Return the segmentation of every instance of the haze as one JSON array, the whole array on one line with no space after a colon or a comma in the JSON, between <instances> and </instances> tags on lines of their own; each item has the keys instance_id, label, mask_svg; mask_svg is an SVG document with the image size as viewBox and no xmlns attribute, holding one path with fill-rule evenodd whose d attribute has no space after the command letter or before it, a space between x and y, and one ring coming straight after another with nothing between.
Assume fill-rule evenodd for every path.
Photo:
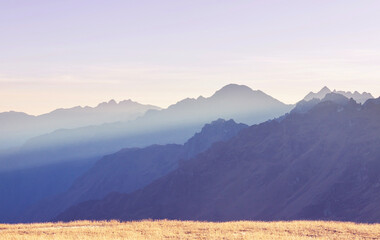
<instances>
[{"instance_id":1,"label":"haze","mask_svg":"<svg viewBox=\"0 0 380 240\"><path fill-rule=\"evenodd\" d=\"M246 85L254 89L260 89L286 103L295 103L309 92L318 90L325 85L332 89L371 92L375 98L380 95L380 45L380 3L376 1L182 1L36 1L6 1L0 1L0 112L13 110L36 114L44 113L59 107L71 107L79 104L94 106L101 102L113 98L117 100L130 99L143 103L153 103L158 106L165 107L185 97L210 96L217 89L232 82Z\"/></svg>"}]
</instances>

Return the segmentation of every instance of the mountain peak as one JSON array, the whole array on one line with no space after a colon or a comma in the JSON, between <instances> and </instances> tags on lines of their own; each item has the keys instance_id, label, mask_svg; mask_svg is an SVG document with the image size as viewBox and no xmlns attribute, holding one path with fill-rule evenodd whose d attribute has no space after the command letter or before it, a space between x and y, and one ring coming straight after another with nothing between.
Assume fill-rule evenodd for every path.
<instances>
[{"instance_id":1,"label":"mountain peak","mask_svg":"<svg viewBox=\"0 0 380 240\"><path fill-rule=\"evenodd\" d=\"M121 101L117 104L122 105L134 104L138 103L131 100L132 99L129 99Z\"/></svg>"},{"instance_id":2,"label":"mountain peak","mask_svg":"<svg viewBox=\"0 0 380 240\"><path fill-rule=\"evenodd\" d=\"M325 93L325 92L329 93L332 91L326 86L325 86L318 92L321 93Z\"/></svg>"},{"instance_id":3,"label":"mountain peak","mask_svg":"<svg viewBox=\"0 0 380 240\"><path fill-rule=\"evenodd\" d=\"M307 112L316 106L321 103L327 102L331 102L340 105L344 106L350 102L350 99L356 103L356 101L352 98L348 98L342 94L335 91L334 92L330 92L328 93L321 99L314 97L310 100L303 100L297 103L295 107L291 112L294 113L305 113Z\"/></svg>"},{"instance_id":4,"label":"mountain peak","mask_svg":"<svg viewBox=\"0 0 380 240\"><path fill-rule=\"evenodd\" d=\"M113 99L112 99L107 102L103 102L98 104L97 107L103 107L111 105L117 105L117 102Z\"/></svg>"},{"instance_id":5,"label":"mountain peak","mask_svg":"<svg viewBox=\"0 0 380 240\"><path fill-rule=\"evenodd\" d=\"M341 94L332 92L328 93L327 93L323 99L322 98L321 102L330 101L336 103L340 105L344 105L348 103L349 101L349 99L345 96Z\"/></svg>"},{"instance_id":6,"label":"mountain peak","mask_svg":"<svg viewBox=\"0 0 380 240\"><path fill-rule=\"evenodd\" d=\"M118 103L113 99L112 99L107 103L111 105L115 105Z\"/></svg>"},{"instance_id":7,"label":"mountain peak","mask_svg":"<svg viewBox=\"0 0 380 240\"><path fill-rule=\"evenodd\" d=\"M229 84L223 87L219 90L215 92L214 96L217 95L235 94L249 93L253 92L253 90L247 86L243 85L233 84Z\"/></svg>"},{"instance_id":8,"label":"mountain peak","mask_svg":"<svg viewBox=\"0 0 380 240\"><path fill-rule=\"evenodd\" d=\"M309 101L313 99L314 98L319 99L323 99L327 93L329 93L332 91L326 86L324 86L320 91L316 93L312 92L311 92L305 96L304 100L307 101Z\"/></svg>"},{"instance_id":9,"label":"mountain peak","mask_svg":"<svg viewBox=\"0 0 380 240\"><path fill-rule=\"evenodd\" d=\"M232 138L234 136L243 129L248 127L248 125L240 123L236 123L234 120L230 119L231 120L225 120L220 118L208 124L204 125L200 132L197 133L184 144L185 149L187 149L186 157L187 159L205 150L214 143L217 142Z\"/></svg>"},{"instance_id":10,"label":"mountain peak","mask_svg":"<svg viewBox=\"0 0 380 240\"><path fill-rule=\"evenodd\" d=\"M233 119L227 120L220 118L216 120L215 120L210 123L204 125L201 131L202 132L206 132L212 129L216 131L227 128L230 126L234 126L239 125L239 124L234 121ZM240 124L240 126L246 126L248 125L242 124Z\"/></svg>"},{"instance_id":11,"label":"mountain peak","mask_svg":"<svg viewBox=\"0 0 380 240\"><path fill-rule=\"evenodd\" d=\"M352 98L357 102L362 104L367 100L374 97L369 93L363 92L362 94L357 91L352 92L348 91L339 91L334 89L332 92L328 87L324 86L319 92L316 93L312 92L308 93L303 100L308 101L312 100L313 98L321 100L324 99L327 94L332 93L343 95L345 97L349 99Z\"/></svg>"}]
</instances>

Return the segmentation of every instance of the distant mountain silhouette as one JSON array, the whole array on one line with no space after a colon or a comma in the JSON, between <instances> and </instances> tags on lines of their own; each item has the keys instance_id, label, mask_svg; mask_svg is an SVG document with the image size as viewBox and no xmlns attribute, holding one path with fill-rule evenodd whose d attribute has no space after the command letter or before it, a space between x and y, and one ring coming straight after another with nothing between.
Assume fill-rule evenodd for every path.
<instances>
[{"instance_id":1,"label":"distant mountain silhouette","mask_svg":"<svg viewBox=\"0 0 380 240\"><path fill-rule=\"evenodd\" d=\"M7 159L7 169L48 164L76 159L97 157L117 151L125 147L143 147L153 144L184 143L195 132L199 131L203 125L218 118L229 119L248 124L259 123L282 115L290 111L293 106L284 104L260 91L255 91L243 85L230 84L222 88L209 98L185 99L162 110L150 110L143 116L133 121L110 123L101 125L65 130L60 130L31 139L15 154L2 157L0 159Z\"/></svg>"},{"instance_id":2,"label":"distant mountain silhouette","mask_svg":"<svg viewBox=\"0 0 380 240\"><path fill-rule=\"evenodd\" d=\"M318 104L323 102L330 101L344 106L345 105L349 103L349 99L343 95L337 93L332 92L325 94L325 95L323 99L316 98L312 98L312 99L308 101L304 100L299 101L291 112L292 113L305 113L309 111L311 109Z\"/></svg>"},{"instance_id":3,"label":"distant mountain silhouette","mask_svg":"<svg viewBox=\"0 0 380 240\"><path fill-rule=\"evenodd\" d=\"M357 102L359 103L363 103L369 99L371 99L374 97L369 93L365 93L367 92L360 93L356 91L352 93L353 92L347 91L349 92L343 91L339 91L335 90L331 91L328 87L325 86L318 92L317 93L311 92L305 96L306 97L302 100L309 101L315 98L318 99L322 100L321 99L325 98L326 94L333 93L339 94L344 96L349 99L352 98Z\"/></svg>"},{"instance_id":4,"label":"distant mountain silhouette","mask_svg":"<svg viewBox=\"0 0 380 240\"><path fill-rule=\"evenodd\" d=\"M22 144L28 139L39 135L46 134L58 129L68 129L113 122L133 120L142 115L147 111L153 109L157 110L161 108L150 105L145 105L129 100L122 101L117 103L113 100L102 103L95 107L81 107L79 106L67 109L58 109L46 114L34 116L19 112L6 112L0 113L0 151L9 148L18 146Z\"/></svg>"},{"instance_id":5,"label":"distant mountain silhouette","mask_svg":"<svg viewBox=\"0 0 380 240\"><path fill-rule=\"evenodd\" d=\"M154 145L144 148L124 149L114 154L106 156L100 160L86 173L81 177L75 181L68 191L55 197L43 201L35 206L27 214L23 211L22 216L24 221L48 221L66 208L81 201L93 199L99 199L114 191L128 193L141 188L158 178L163 176L177 168L180 162L195 156L210 147L213 143L230 139L240 131L249 126L242 124L238 124L231 120L227 121L220 119L203 127L201 132L197 133L183 145L172 144L166 145Z\"/></svg>"},{"instance_id":6,"label":"distant mountain silhouette","mask_svg":"<svg viewBox=\"0 0 380 240\"><path fill-rule=\"evenodd\" d=\"M192 159L185 162L176 170L150 184L144 188L129 194L113 193L101 200L87 201L72 207L58 216L55 220L98 219L112 219L131 220L151 218L183 219L223 221L230 220L274 220L313 219L376 222L380 222L380 174L380 99L369 99L363 106L351 99L343 105L332 101L326 101L319 103L305 113L292 113L279 120L268 121L242 130L237 136L226 142L213 145L210 149Z\"/></svg>"}]
</instances>

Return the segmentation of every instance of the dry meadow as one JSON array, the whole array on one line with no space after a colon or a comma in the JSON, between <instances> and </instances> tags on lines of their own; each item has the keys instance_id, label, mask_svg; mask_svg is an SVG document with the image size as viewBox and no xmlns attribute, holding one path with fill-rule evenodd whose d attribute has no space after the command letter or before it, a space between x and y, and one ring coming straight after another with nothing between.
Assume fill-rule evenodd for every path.
<instances>
[{"instance_id":1,"label":"dry meadow","mask_svg":"<svg viewBox=\"0 0 380 240\"><path fill-rule=\"evenodd\" d=\"M152 221L147 220L145 221L125 222L111 221L81 221L66 223L11 224L0 224L0 240L30 240L39 239L72 240L81 239L85 240L96 239L105 240L128 239L134 240L153 239L242 239L285 239L289 240L312 239L380 239L380 224L359 224L347 222L302 221L282 222L260 222L244 221L219 223L211 222L177 221L162 220Z\"/></svg>"}]
</instances>

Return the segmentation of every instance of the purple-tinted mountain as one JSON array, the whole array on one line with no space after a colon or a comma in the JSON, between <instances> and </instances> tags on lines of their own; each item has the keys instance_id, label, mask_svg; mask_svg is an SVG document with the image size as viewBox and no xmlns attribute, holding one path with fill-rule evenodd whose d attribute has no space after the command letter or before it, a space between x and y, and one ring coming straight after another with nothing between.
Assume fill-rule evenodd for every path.
<instances>
[{"instance_id":1,"label":"purple-tinted mountain","mask_svg":"<svg viewBox=\"0 0 380 240\"><path fill-rule=\"evenodd\" d=\"M334 89L332 92L328 87L325 86L318 92L317 93L311 92L305 96L306 97L302 100L309 101L313 99L317 99L322 100L324 97L325 99L326 94L333 93L339 94L344 96L349 99L352 98L357 102L362 104L368 100L368 99L372 99L374 97L371 94L366 92L360 93L356 91L352 93L353 92L347 91L338 91Z\"/></svg>"},{"instance_id":2,"label":"purple-tinted mountain","mask_svg":"<svg viewBox=\"0 0 380 240\"><path fill-rule=\"evenodd\" d=\"M7 171L3 186L7 186L6 182L11 181L14 187L10 190L6 187L0 188L0 194L6 204L0 206L0 211L4 217L6 212L12 215L15 211L13 207L14 199L25 199L23 208L18 205L17 209L23 209L43 199L68 190L65 186L72 184L76 175L65 175L65 184L60 184L59 177L55 178L50 176L61 176L63 172L70 172L71 166L81 165L80 171L74 171L79 173L91 167L93 162L105 155L111 154L127 147L144 147L154 144L182 144L207 123L219 118L233 119L239 122L256 123L280 116L289 111L294 106L284 104L260 91L251 89L245 86L232 84L224 87L208 98L200 97L196 99L186 99L163 110L150 110L143 116L131 121L119 122L68 130L63 129L31 139L17 151L7 154L0 154L0 177ZM24 170L28 170L28 176L34 176L38 173L39 177L19 178L19 174ZM25 191L24 185L33 186L30 191ZM64 169L59 170L54 165L65 165ZM54 174L46 169L55 169ZM39 195L30 195L34 192L39 192ZM20 181L12 181L15 177ZM47 177L43 182L43 175ZM40 169L47 170L41 173Z\"/></svg>"},{"instance_id":3,"label":"purple-tinted mountain","mask_svg":"<svg viewBox=\"0 0 380 240\"><path fill-rule=\"evenodd\" d=\"M126 147L143 147L155 144L166 144L173 143L182 144L207 123L219 118L228 119L233 119L238 122L250 124L262 122L282 115L290 111L293 106L285 104L258 90L254 90L242 85L230 84L219 90L209 98L185 99L162 110L150 110L143 116L131 121L103 124L103 125L64 130L60 130L31 139L15 154L4 157L0 156L0 161L7 158L7 169L14 169L34 165L34 166L85 158L92 158L112 153Z\"/></svg>"},{"instance_id":4,"label":"purple-tinted mountain","mask_svg":"<svg viewBox=\"0 0 380 240\"><path fill-rule=\"evenodd\" d=\"M68 129L113 122L133 120L142 115L147 111L153 109L158 110L158 107L150 105L145 105L129 100L122 101L117 103L113 100L102 103L95 107L81 107L79 106L67 109L58 109L46 114L35 116L19 112L6 112L0 113L0 150L4 150L11 147L16 147L24 143L27 139L51 132L58 129Z\"/></svg>"},{"instance_id":5,"label":"purple-tinted mountain","mask_svg":"<svg viewBox=\"0 0 380 240\"><path fill-rule=\"evenodd\" d=\"M132 220L149 218L156 219L181 219L221 221L246 219L253 220L270 220L311 219L337 220L367 222L380 222L380 127L380 99L368 100L363 106L351 99L344 105L329 101L321 102L305 113L291 113L279 121L273 120L244 129L235 137L228 141L216 144L196 157L183 163L178 169L159 179L142 189L129 194L113 193L101 200L87 201L72 207L58 216L55 220L98 219L111 219Z\"/></svg>"},{"instance_id":6,"label":"purple-tinted mountain","mask_svg":"<svg viewBox=\"0 0 380 240\"><path fill-rule=\"evenodd\" d=\"M350 92L331 90L327 87L323 87L320 91L316 93L312 92L306 95L304 99L298 102L292 111L293 112L304 113L308 111L312 108L319 103L326 101L332 101L343 105L347 103L351 98L357 102L362 104L368 100L374 97L369 93L364 92L360 94L359 92L355 91L354 93Z\"/></svg>"},{"instance_id":7,"label":"purple-tinted mountain","mask_svg":"<svg viewBox=\"0 0 380 240\"><path fill-rule=\"evenodd\" d=\"M210 147L213 143L230 139L240 131L248 126L244 124L238 124L231 120L227 121L220 119L203 127L201 132L197 133L183 145L172 144L166 145L155 145L144 148L140 148L124 149L114 154L106 156L100 160L86 173L75 181L68 191L56 197L43 201L30 210L28 214L23 213L24 221L46 221L52 218L65 209L70 206L85 200L94 199L99 199L114 191L128 193L141 188L172 171L178 167L179 163L197 155Z\"/></svg>"},{"instance_id":8,"label":"purple-tinted mountain","mask_svg":"<svg viewBox=\"0 0 380 240\"><path fill-rule=\"evenodd\" d=\"M296 106L292 109L291 113L305 113L309 111L311 109L318 104L323 102L330 101L344 106L345 105L349 103L349 99L346 97L342 95L337 93L332 92L326 94L323 99L314 98L308 101L304 100L302 100L296 104Z\"/></svg>"}]
</instances>

